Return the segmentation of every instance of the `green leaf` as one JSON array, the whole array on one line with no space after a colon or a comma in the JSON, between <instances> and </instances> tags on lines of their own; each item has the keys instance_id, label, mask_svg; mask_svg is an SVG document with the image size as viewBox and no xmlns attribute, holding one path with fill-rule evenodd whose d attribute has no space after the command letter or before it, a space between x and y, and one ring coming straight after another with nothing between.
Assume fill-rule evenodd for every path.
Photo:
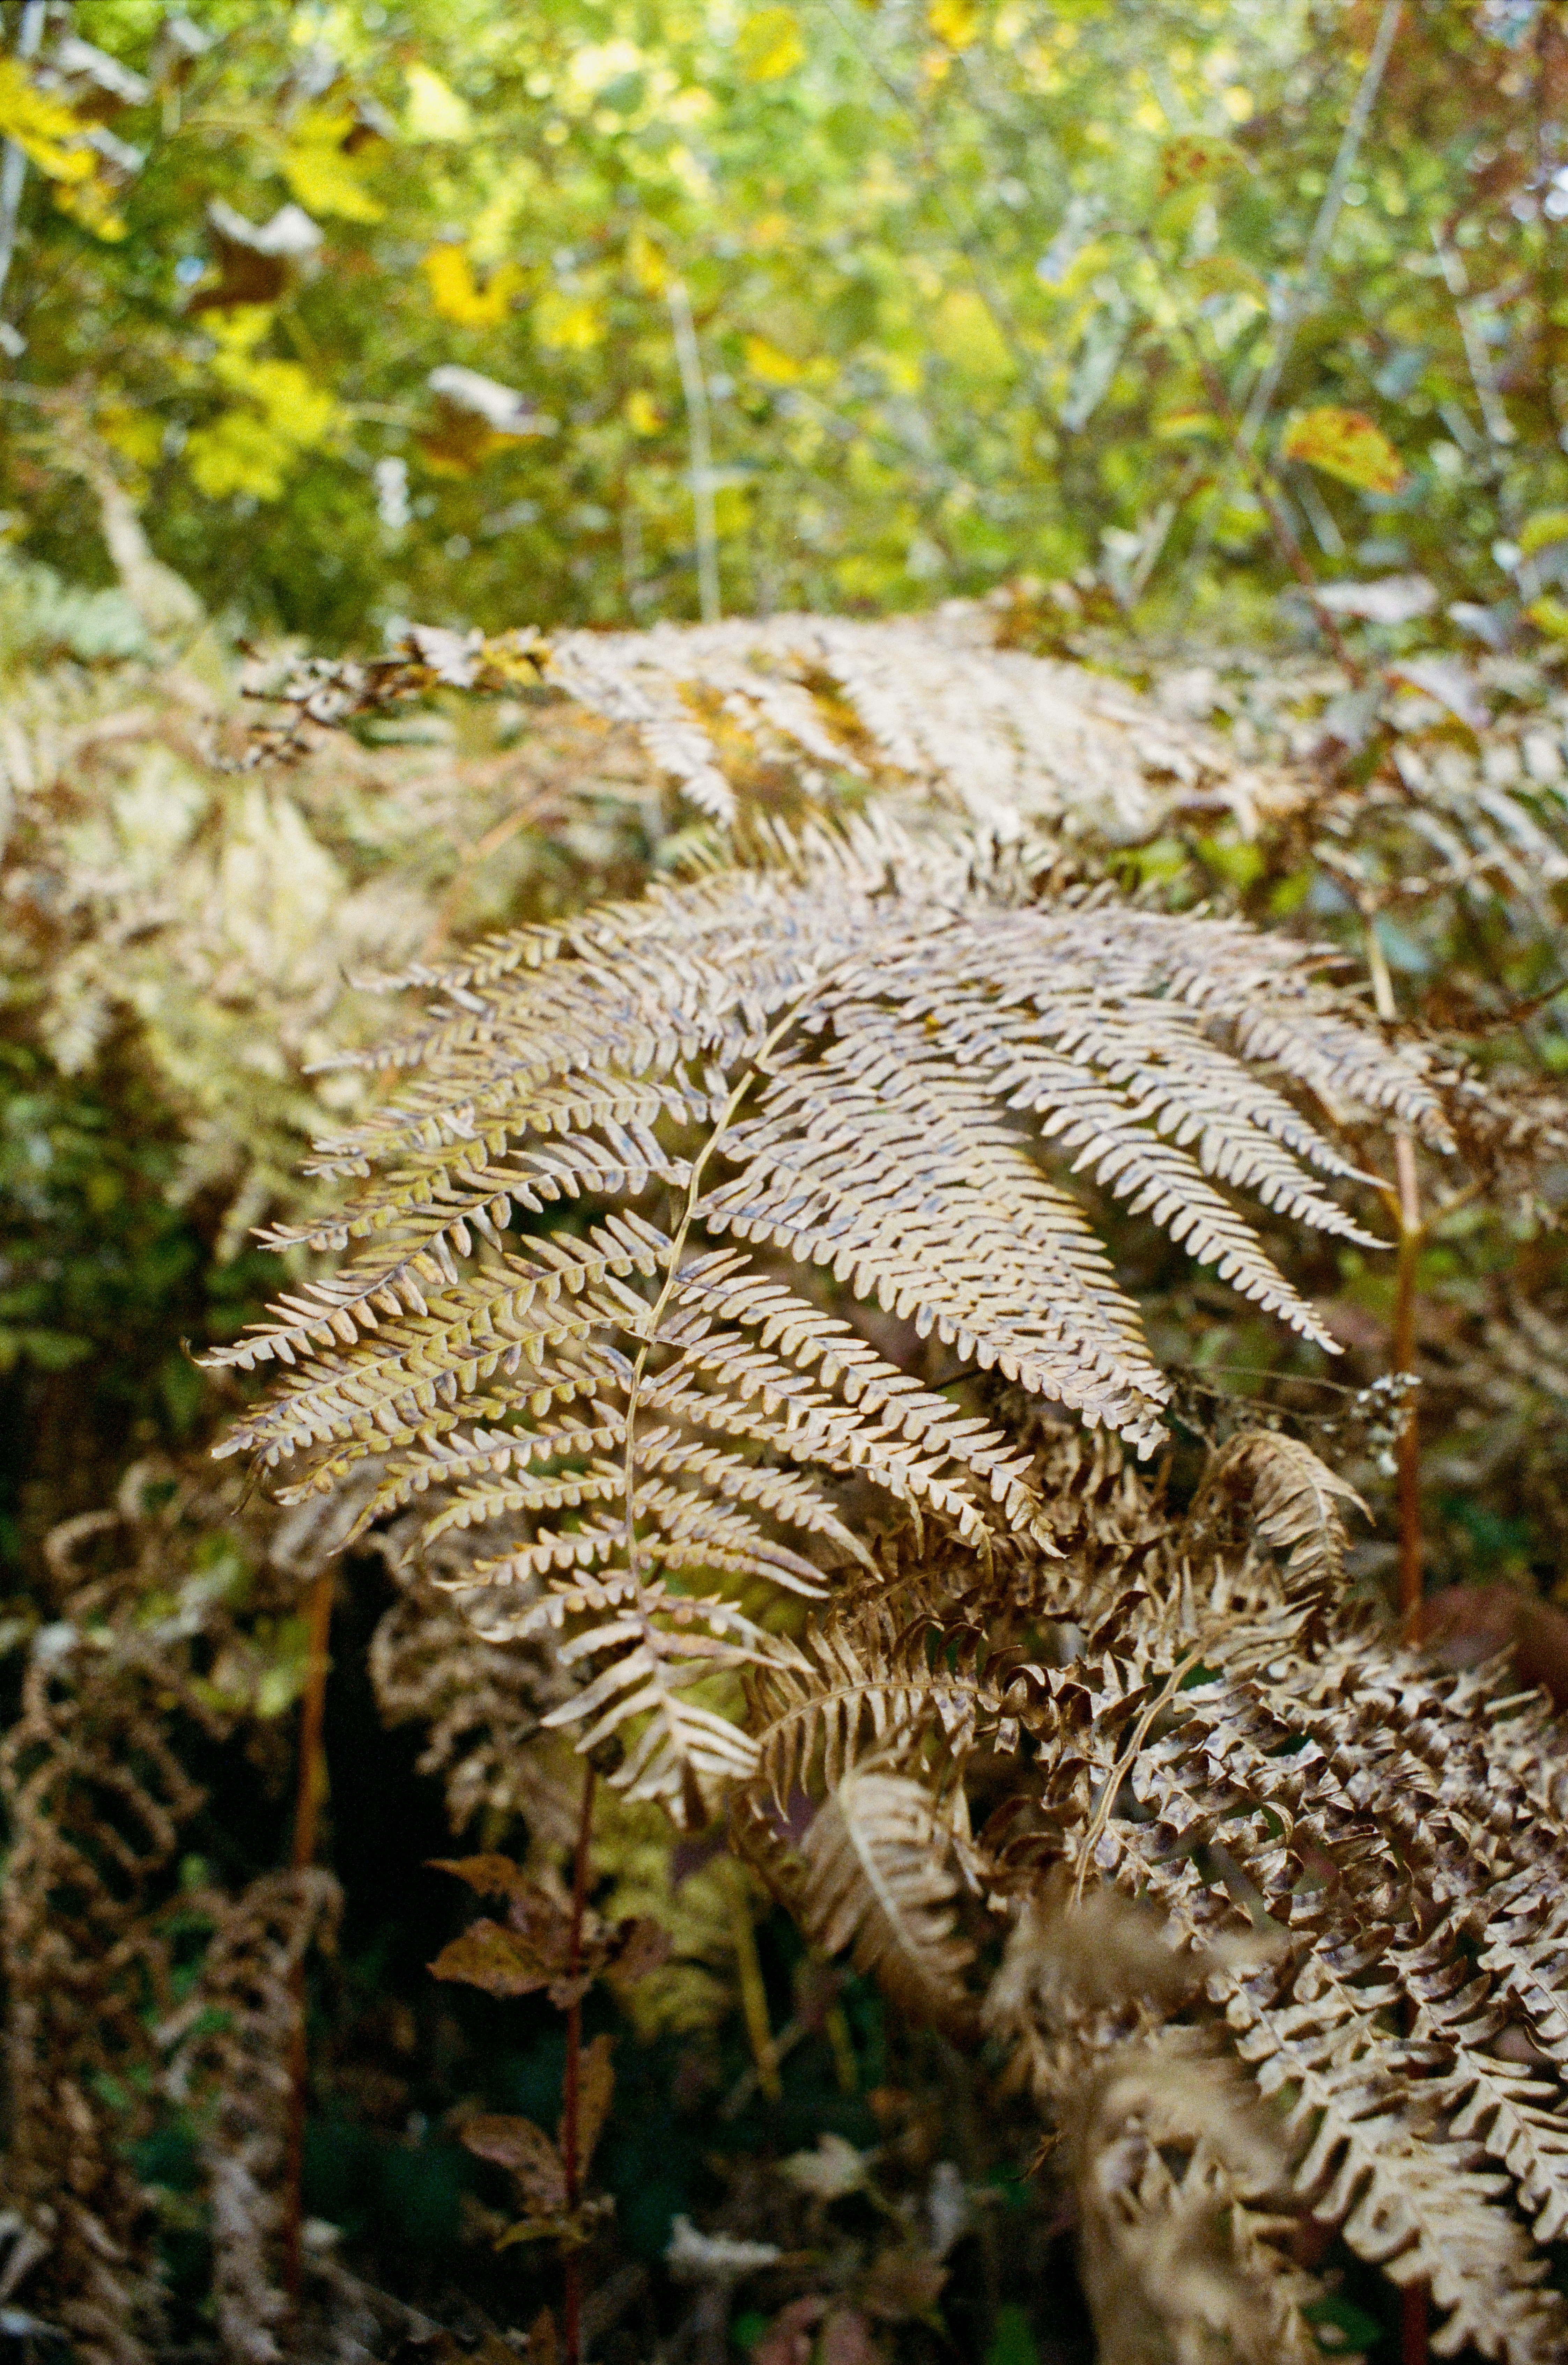
<instances>
[{"instance_id":1,"label":"green leaf","mask_svg":"<svg viewBox=\"0 0 1568 2365\"><path fill-rule=\"evenodd\" d=\"M998 2310L994 2336L985 2356L985 2365L1039 2365L1039 2354L1026 2311L1017 2304L1005 2304Z\"/></svg>"},{"instance_id":2,"label":"green leaf","mask_svg":"<svg viewBox=\"0 0 1568 2365\"><path fill-rule=\"evenodd\" d=\"M1311 2327L1320 2348L1327 2354L1336 2355L1367 2349L1382 2339L1383 2328L1375 2320L1338 2294L1331 2294L1306 2304L1302 2310L1303 2317Z\"/></svg>"}]
</instances>

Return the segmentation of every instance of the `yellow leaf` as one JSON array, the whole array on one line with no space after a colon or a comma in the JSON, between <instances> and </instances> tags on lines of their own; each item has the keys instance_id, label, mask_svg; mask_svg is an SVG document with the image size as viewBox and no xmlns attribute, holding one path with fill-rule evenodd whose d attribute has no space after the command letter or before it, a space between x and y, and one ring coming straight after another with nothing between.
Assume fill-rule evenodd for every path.
<instances>
[{"instance_id":1,"label":"yellow leaf","mask_svg":"<svg viewBox=\"0 0 1568 2365\"><path fill-rule=\"evenodd\" d=\"M258 413L245 407L227 410L208 425L193 430L185 445L184 459L196 488L215 500L241 492L263 502L282 499L287 469L295 455L294 447Z\"/></svg>"},{"instance_id":2,"label":"yellow leaf","mask_svg":"<svg viewBox=\"0 0 1568 2365\"><path fill-rule=\"evenodd\" d=\"M83 144L84 128L70 108L36 89L17 60L0 56L0 138L14 143L49 178L66 183L82 182L93 176L95 161L94 151Z\"/></svg>"},{"instance_id":3,"label":"yellow leaf","mask_svg":"<svg viewBox=\"0 0 1568 2365\"><path fill-rule=\"evenodd\" d=\"M524 285L525 275L521 266L511 261L497 266L483 287L476 283L467 250L452 242L436 245L421 260L430 286L434 308L439 317L466 327L497 326L506 318L513 299Z\"/></svg>"},{"instance_id":4,"label":"yellow leaf","mask_svg":"<svg viewBox=\"0 0 1568 2365\"><path fill-rule=\"evenodd\" d=\"M1213 414L1199 409L1185 409L1165 414L1155 422L1154 431L1157 436L1164 440L1193 438L1203 440L1223 440L1222 431Z\"/></svg>"},{"instance_id":5,"label":"yellow leaf","mask_svg":"<svg viewBox=\"0 0 1568 2365\"><path fill-rule=\"evenodd\" d=\"M981 15L979 0L932 0L927 11L927 23L931 31L952 50L960 50L973 44L980 33Z\"/></svg>"},{"instance_id":6,"label":"yellow leaf","mask_svg":"<svg viewBox=\"0 0 1568 2365\"><path fill-rule=\"evenodd\" d=\"M761 336L747 335L744 346L746 365L751 374L768 385L788 386L798 382L803 374L803 364Z\"/></svg>"},{"instance_id":7,"label":"yellow leaf","mask_svg":"<svg viewBox=\"0 0 1568 2365\"><path fill-rule=\"evenodd\" d=\"M270 329L274 316L274 308L267 304L237 305L206 322L207 332L224 353L248 353Z\"/></svg>"},{"instance_id":8,"label":"yellow leaf","mask_svg":"<svg viewBox=\"0 0 1568 2365\"><path fill-rule=\"evenodd\" d=\"M739 69L746 79L758 83L780 78L793 72L807 57L806 44L796 14L790 6L777 6L756 10L743 22L735 43Z\"/></svg>"},{"instance_id":9,"label":"yellow leaf","mask_svg":"<svg viewBox=\"0 0 1568 2365\"><path fill-rule=\"evenodd\" d=\"M644 388L633 389L626 399L623 411L630 426L638 435L650 436L661 432L666 423L665 414L650 393Z\"/></svg>"},{"instance_id":10,"label":"yellow leaf","mask_svg":"<svg viewBox=\"0 0 1568 2365\"><path fill-rule=\"evenodd\" d=\"M333 215L367 223L381 219L386 208L365 189L358 162L345 151L341 142L354 125L350 113L313 109L301 116L283 161L283 173L294 197L311 216Z\"/></svg>"},{"instance_id":11,"label":"yellow leaf","mask_svg":"<svg viewBox=\"0 0 1568 2365\"><path fill-rule=\"evenodd\" d=\"M295 361L265 359L246 364L241 383L265 413L270 425L300 451L318 447L326 441L338 422L338 405L330 392L313 382L303 366Z\"/></svg>"},{"instance_id":12,"label":"yellow leaf","mask_svg":"<svg viewBox=\"0 0 1568 2365\"><path fill-rule=\"evenodd\" d=\"M663 296L670 284L670 268L663 251L640 225L634 225L627 238L626 263L634 282L642 291L655 296Z\"/></svg>"},{"instance_id":13,"label":"yellow leaf","mask_svg":"<svg viewBox=\"0 0 1568 2365\"><path fill-rule=\"evenodd\" d=\"M982 297L974 289L956 289L944 296L932 319L931 334L933 345L954 368L970 378L1002 378L1012 374L1014 364L1004 340Z\"/></svg>"},{"instance_id":14,"label":"yellow leaf","mask_svg":"<svg viewBox=\"0 0 1568 2365\"><path fill-rule=\"evenodd\" d=\"M250 308L251 317L233 325L211 364L214 377L242 401L191 433L185 447L185 463L198 488L214 499L242 492L260 501L282 499L288 475L303 453L323 446L338 426L341 414L334 398L296 361L256 357L248 350L271 318L266 308Z\"/></svg>"},{"instance_id":15,"label":"yellow leaf","mask_svg":"<svg viewBox=\"0 0 1568 2365\"><path fill-rule=\"evenodd\" d=\"M425 141L462 141L472 136L472 115L467 104L437 72L418 62L408 68L406 77L408 103L405 123L410 138Z\"/></svg>"},{"instance_id":16,"label":"yellow leaf","mask_svg":"<svg viewBox=\"0 0 1568 2365\"><path fill-rule=\"evenodd\" d=\"M121 402L110 401L100 404L96 416L97 430L104 441L139 468L151 468L162 454L163 429L156 417Z\"/></svg>"},{"instance_id":17,"label":"yellow leaf","mask_svg":"<svg viewBox=\"0 0 1568 2365\"><path fill-rule=\"evenodd\" d=\"M533 313L534 331L542 346L564 351L587 352L601 342L607 331L602 306L587 297L551 288L540 297Z\"/></svg>"},{"instance_id":18,"label":"yellow leaf","mask_svg":"<svg viewBox=\"0 0 1568 2365\"><path fill-rule=\"evenodd\" d=\"M1529 605L1525 612L1540 630L1555 639L1568 642L1568 606L1552 595L1544 595Z\"/></svg>"},{"instance_id":19,"label":"yellow leaf","mask_svg":"<svg viewBox=\"0 0 1568 2365\"><path fill-rule=\"evenodd\" d=\"M1333 406L1324 406L1296 414L1288 423L1280 448L1282 458L1303 461L1361 490L1388 495L1399 491L1407 474L1396 450L1376 424L1361 413Z\"/></svg>"},{"instance_id":20,"label":"yellow leaf","mask_svg":"<svg viewBox=\"0 0 1568 2365\"><path fill-rule=\"evenodd\" d=\"M1537 513L1527 519L1518 532L1518 539L1521 554L1529 557L1546 548L1568 539L1568 510L1558 509Z\"/></svg>"},{"instance_id":21,"label":"yellow leaf","mask_svg":"<svg viewBox=\"0 0 1568 2365\"><path fill-rule=\"evenodd\" d=\"M95 174L73 181L56 181L53 191L54 203L94 234L108 242L117 242L128 234L128 226L123 217L116 211L106 185Z\"/></svg>"}]
</instances>

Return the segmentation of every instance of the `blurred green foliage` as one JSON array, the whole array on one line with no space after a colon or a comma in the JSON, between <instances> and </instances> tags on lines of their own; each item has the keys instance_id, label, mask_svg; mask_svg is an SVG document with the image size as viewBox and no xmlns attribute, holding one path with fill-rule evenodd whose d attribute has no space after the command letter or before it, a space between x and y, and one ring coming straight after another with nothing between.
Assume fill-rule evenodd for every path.
<instances>
[{"instance_id":1,"label":"blurred green foliage","mask_svg":"<svg viewBox=\"0 0 1568 2365\"><path fill-rule=\"evenodd\" d=\"M1534 605L1545 631L1568 628L1552 517L1568 499L1563 104L1568 43L1560 0L1415 0L1404 9L1352 170L1324 197L1381 23L1369 1L1156 0L1133 11L1096 0L815 0L754 9L729 0L572 0L526 12L483 0L316 0L286 9L210 0L196 30L150 0L78 0L70 28L118 63L118 87L43 65L40 82L106 144L30 173L4 310L27 346L11 364L2 498L30 550L79 574L96 531L62 420L114 445L162 555L248 629L282 626L323 644L376 638L386 621L649 620L696 611L689 423L669 296L688 292L714 441L710 481L726 607L916 605L1017 574L1092 571L1121 605L1191 609L1285 580L1262 507L1227 445L1214 380L1240 415L1271 359L1283 368L1259 447L1277 466L1283 508L1314 567L1427 567L1449 603ZM1304 287L1309 249L1327 230L1327 256Z\"/></svg>"}]
</instances>

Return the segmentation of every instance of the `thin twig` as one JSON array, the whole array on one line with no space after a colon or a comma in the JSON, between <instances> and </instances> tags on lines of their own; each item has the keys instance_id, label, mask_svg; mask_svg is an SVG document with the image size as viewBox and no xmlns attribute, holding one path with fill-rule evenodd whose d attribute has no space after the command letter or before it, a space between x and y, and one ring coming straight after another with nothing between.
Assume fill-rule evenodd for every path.
<instances>
[{"instance_id":1,"label":"thin twig","mask_svg":"<svg viewBox=\"0 0 1568 2365\"><path fill-rule=\"evenodd\" d=\"M700 616L704 623L718 622L722 614L709 396L688 292L682 280L672 275L666 291L688 420Z\"/></svg>"},{"instance_id":2,"label":"thin twig","mask_svg":"<svg viewBox=\"0 0 1568 2365\"><path fill-rule=\"evenodd\" d=\"M1282 558L1305 589L1321 631L1355 687L1364 687L1366 671L1347 644L1337 618L1322 599L1316 578L1283 510L1269 470L1248 443L1220 374L1209 359L1197 334L1178 304L1174 308L1175 325L1200 375L1212 408L1228 437L1235 458L1251 481ZM1147 256L1157 273L1161 265L1148 235L1142 240Z\"/></svg>"},{"instance_id":3,"label":"thin twig","mask_svg":"<svg viewBox=\"0 0 1568 2365\"><path fill-rule=\"evenodd\" d=\"M766 1991L744 1872L736 1863L730 1885L731 1928L744 2013L756 2066L757 2085L767 2101L778 2103L783 2098L778 2051L770 2025Z\"/></svg>"},{"instance_id":4,"label":"thin twig","mask_svg":"<svg viewBox=\"0 0 1568 2365\"><path fill-rule=\"evenodd\" d=\"M1198 1663L1202 1652L1195 1646L1178 1663L1160 1689L1140 1713L1130 1738L1107 1774L1078 1856L1072 1895L1073 1905L1081 1905L1090 1863L1112 1811L1123 1778L1136 1758L1155 1719L1172 1699L1189 1671Z\"/></svg>"},{"instance_id":5,"label":"thin twig","mask_svg":"<svg viewBox=\"0 0 1568 2365\"><path fill-rule=\"evenodd\" d=\"M1282 316L1272 354L1255 385L1241 422L1244 465L1254 452L1281 383L1301 324L1310 308L1338 225L1350 176L1355 166L1400 22L1403 0L1386 0L1377 35L1352 106L1308 243L1296 287ZM1228 470L1217 486L1214 512L1223 510L1235 477ZM1208 544L1208 528L1200 532L1188 562L1189 577Z\"/></svg>"},{"instance_id":6,"label":"thin twig","mask_svg":"<svg viewBox=\"0 0 1568 2365\"><path fill-rule=\"evenodd\" d=\"M1346 188L1355 166L1394 41L1403 10L1403 0L1386 0L1372 52L1357 90L1304 259L1300 278L1281 319L1272 356L1261 373L1247 406L1241 432L1249 451L1255 447L1288 363L1294 340L1315 294L1318 275L1328 252L1343 205Z\"/></svg>"},{"instance_id":7,"label":"thin twig","mask_svg":"<svg viewBox=\"0 0 1568 2365\"><path fill-rule=\"evenodd\" d=\"M1455 312L1468 367L1488 439L1494 447L1512 445L1518 438L1502 398L1492 359L1471 312L1473 304L1463 263L1444 237L1439 225L1432 225L1431 239Z\"/></svg>"},{"instance_id":8,"label":"thin twig","mask_svg":"<svg viewBox=\"0 0 1568 2365\"><path fill-rule=\"evenodd\" d=\"M20 205L27 172L27 152L15 141L6 141L0 171L0 298L4 293L14 255L19 220ZM26 62L38 52L45 25L47 0L27 0L22 11L15 52L17 60ZM0 348L14 357L24 350L24 342L15 329L0 320Z\"/></svg>"}]
</instances>

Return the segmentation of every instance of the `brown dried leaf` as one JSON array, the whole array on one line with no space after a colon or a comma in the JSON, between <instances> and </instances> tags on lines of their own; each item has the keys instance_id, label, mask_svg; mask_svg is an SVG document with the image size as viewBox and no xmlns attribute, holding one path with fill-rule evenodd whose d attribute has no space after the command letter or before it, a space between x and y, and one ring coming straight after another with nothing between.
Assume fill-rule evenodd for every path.
<instances>
[{"instance_id":1,"label":"brown dried leaf","mask_svg":"<svg viewBox=\"0 0 1568 2365\"><path fill-rule=\"evenodd\" d=\"M566 2207L566 2168L557 2147L536 2124L521 2116L487 2114L471 2119L461 2132L464 2146L477 2157L503 2167L513 2176L531 2218L558 2218Z\"/></svg>"},{"instance_id":2,"label":"brown dried leaf","mask_svg":"<svg viewBox=\"0 0 1568 2365\"><path fill-rule=\"evenodd\" d=\"M536 1889L536 1885L515 1861L498 1853L487 1852L455 1859L428 1859L428 1868L446 1871L465 1881L479 1896L518 1898Z\"/></svg>"},{"instance_id":3,"label":"brown dried leaf","mask_svg":"<svg viewBox=\"0 0 1568 2365\"><path fill-rule=\"evenodd\" d=\"M434 1978L473 1985L496 1997L517 1997L535 1991L550 1983L554 1969L522 1935L493 1921L481 1919L446 1946L428 1967Z\"/></svg>"},{"instance_id":4,"label":"brown dried leaf","mask_svg":"<svg viewBox=\"0 0 1568 2365\"><path fill-rule=\"evenodd\" d=\"M592 2156L610 2107L615 2079L611 2059L614 2040L605 2034L592 2039L583 2051L579 2068L577 2155L579 2187L586 2180ZM565 2119L563 2115L558 2138L563 2152L566 2145Z\"/></svg>"},{"instance_id":5,"label":"brown dried leaf","mask_svg":"<svg viewBox=\"0 0 1568 2365\"><path fill-rule=\"evenodd\" d=\"M610 1937L603 1959L606 1980L618 1989L633 1984L663 1966L673 1951L669 1932L660 1922L647 1916L621 1922Z\"/></svg>"},{"instance_id":6,"label":"brown dried leaf","mask_svg":"<svg viewBox=\"0 0 1568 2365\"><path fill-rule=\"evenodd\" d=\"M941 2262L920 2252L904 2247L881 2251L859 2288L860 2303L870 2316L891 2322L912 2320L932 2323L949 2270Z\"/></svg>"}]
</instances>

